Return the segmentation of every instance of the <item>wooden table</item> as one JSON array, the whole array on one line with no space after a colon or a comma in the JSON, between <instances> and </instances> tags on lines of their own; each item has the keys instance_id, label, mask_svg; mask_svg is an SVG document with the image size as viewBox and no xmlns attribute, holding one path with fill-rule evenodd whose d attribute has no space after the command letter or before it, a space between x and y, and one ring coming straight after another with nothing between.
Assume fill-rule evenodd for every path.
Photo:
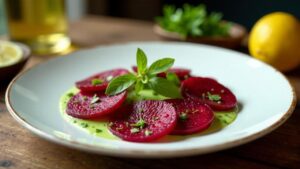
<instances>
[{"instance_id":1,"label":"wooden table","mask_svg":"<svg viewBox=\"0 0 300 169\"><path fill-rule=\"evenodd\" d=\"M210 154L183 158L169 159L133 159L117 158L92 154L64 147L44 140L32 134L17 123L9 114L4 103L4 97L5 87L2 87L0 95L0 168L37 169L39 168L44 169L94 169L99 168L104 169L109 168L118 169L116 168L146 169L150 168L161 169L172 169L176 168L193 169L203 168L208 169L212 168L219 169L264 169L289 168L300 169L300 107L298 106L289 120L283 125L270 134L248 144L231 149ZM92 47L97 45L117 43L131 41L144 41L159 40L152 32L152 23L111 18L97 17L90 16L71 24L70 29L70 34L74 43L82 47ZM287 75L294 85L298 94L300 90L300 70L295 70ZM50 57L40 57L34 56L27 65L27 69L35 64L48 59Z\"/></svg>"}]
</instances>

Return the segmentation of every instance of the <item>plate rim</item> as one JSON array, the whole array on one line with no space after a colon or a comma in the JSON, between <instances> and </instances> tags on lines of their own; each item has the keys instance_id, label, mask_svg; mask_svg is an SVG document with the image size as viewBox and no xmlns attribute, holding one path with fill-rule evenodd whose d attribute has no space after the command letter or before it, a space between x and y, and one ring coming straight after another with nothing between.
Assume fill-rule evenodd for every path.
<instances>
[{"instance_id":1,"label":"plate rim","mask_svg":"<svg viewBox=\"0 0 300 169\"><path fill-rule=\"evenodd\" d=\"M22 126L28 130L32 133L46 140L57 144L66 146L70 148L74 148L90 152L106 155L121 157L148 158L159 158L163 157L166 158L179 157L204 154L210 153L238 146L259 138L269 133L274 130L280 126L290 117L293 112L295 108L297 103L297 99L295 89L291 83L284 74L279 71L273 67L261 61L254 58L248 58L255 60L272 69L287 81L289 86L292 93L292 100L288 109L281 116L277 121L269 125L260 131L256 131L248 135L241 138L228 141L225 142L204 147L193 148L176 150L176 154L171 150L150 151L136 150L132 150L128 148L121 147L123 148L114 149L102 146L97 145L97 146L84 143L74 140L67 140L54 135L49 134L36 127L21 117L17 111L15 111L11 103L10 94L13 86L17 80L29 71L41 65L52 61L61 58L59 57L55 57L42 62L41 62L19 73L9 84L6 90L5 95L5 103L8 111L15 120ZM198 44L183 42L170 42L154 41L150 41L144 42L137 41L133 42L126 42L111 44L96 46L96 47L79 50L64 56L63 57L69 57L75 53L80 52L97 49L97 48L114 46L127 45L140 43L145 44L155 44L159 43L168 44L174 44L189 45L207 47L237 53L241 55L247 55L247 54L232 50L214 46L208 45Z\"/></svg>"}]
</instances>

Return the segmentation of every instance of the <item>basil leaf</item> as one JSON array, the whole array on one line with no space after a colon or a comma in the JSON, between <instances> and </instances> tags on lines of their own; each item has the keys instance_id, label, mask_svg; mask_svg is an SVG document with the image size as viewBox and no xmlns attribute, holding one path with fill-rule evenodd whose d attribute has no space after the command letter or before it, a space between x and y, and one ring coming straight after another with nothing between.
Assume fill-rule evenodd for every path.
<instances>
[{"instance_id":1,"label":"basil leaf","mask_svg":"<svg viewBox=\"0 0 300 169\"><path fill-rule=\"evenodd\" d=\"M147 58L145 53L139 48L138 48L136 56L137 66L138 70L138 74L142 74L146 71L147 67Z\"/></svg>"},{"instance_id":2,"label":"basil leaf","mask_svg":"<svg viewBox=\"0 0 300 169\"><path fill-rule=\"evenodd\" d=\"M139 80L138 79L135 85L135 91L137 95L142 89L143 91L144 86L142 82Z\"/></svg>"},{"instance_id":3,"label":"basil leaf","mask_svg":"<svg viewBox=\"0 0 300 169\"><path fill-rule=\"evenodd\" d=\"M176 8L176 6L171 5L167 5L163 7L163 11L162 12L163 16L156 18L156 22L164 29L170 32L175 32L185 39L190 36L192 37L205 36L229 36L229 31L231 27L230 23L222 21L222 13L218 13L214 12L209 13L206 9L206 5L202 4L195 6L190 5L186 4L181 8Z\"/></svg>"},{"instance_id":4,"label":"basil leaf","mask_svg":"<svg viewBox=\"0 0 300 169\"><path fill-rule=\"evenodd\" d=\"M150 75L156 74L167 71L174 63L175 60L171 58L165 58L158 60L151 64L151 65L148 70L148 71Z\"/></svg>"},{"instance_id":5,"label":"basil leaf","mask_svg":"<svg viewBox=\"0 0 300 169\"><path fill-rule=\"evenodd\" d=\"M136 77L132 74L128 74L120 76L119 76L111 80L105 92L105 94L110 95L115 95L122 92L128 88L136 82Z\"/></svg>"},{"instance_id":6,"label":"basil leaf","mask_svg":"<svg viewBox=\"0 0 300 169\"><path fill-rule=\"evenodd\" d=\"M158 77L154 77L149 80L149 87L159 94L160 94L167 97L172 98L180 98L182 97L179 89L175 84L171 82L166 79Z\"/></svg>"},{"instance_id":7,"label":"basil leaf","mask_svg":"<svg viewBox=\"0 0 300 169\"><path fill-rule=\"evenodd\" d=\"M178 77L175 73L169 72L166 74L166 79L169 81L173 82L176 86L179 86L180 85L180 81Z\"/></svg>"}]
</instances>

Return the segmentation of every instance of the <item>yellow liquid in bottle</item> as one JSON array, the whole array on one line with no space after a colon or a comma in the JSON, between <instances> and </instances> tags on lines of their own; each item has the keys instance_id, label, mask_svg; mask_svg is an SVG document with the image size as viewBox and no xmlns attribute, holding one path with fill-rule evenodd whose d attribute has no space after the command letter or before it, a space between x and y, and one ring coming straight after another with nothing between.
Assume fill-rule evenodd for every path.
<instances>
[{"instance_id":1,"label":"yellow liquid in bottle","mask_svg":"<svg viewBox=\"0 0 300 169\"><path fill-rule=\"evenodd\" d=\"M9 31L10 37L12 40L22 42L27 44L30 46L34 53L41 54L50 54L62 52L67 49L70 45L70 40L67 34L67 22L65 14L65 4L64 0L5 0L6 8Z\"/></svg>"}]
</instances>

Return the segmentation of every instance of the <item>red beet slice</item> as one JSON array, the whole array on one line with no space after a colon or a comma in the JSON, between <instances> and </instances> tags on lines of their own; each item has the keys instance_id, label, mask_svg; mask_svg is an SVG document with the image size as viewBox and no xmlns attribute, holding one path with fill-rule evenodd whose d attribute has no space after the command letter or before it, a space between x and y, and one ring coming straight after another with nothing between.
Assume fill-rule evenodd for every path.
<instances>
[{"instance_id":1,"label":"red beet slice","mask_svg":"<svg viewBox=\"0 0 300 169\"><path fill-rule=\"evenodd\" d=\"M84 93L80 92L72 97L69 101L67 105L66 113L71 116L82 119L96 119L104 116L114 112L116 109L120 107L125 100L126 98L126 92L123 92L117 95L111 96L106 96L103 92L91 93Z\"/></svg>"},{"instance_id":2,"label":"red beet slice","mask_svg":"<svg viewBox=\"0 0 300 169\"><path fill-rule=\"evenodd\" d=\"M175 128L172 132L171 134L178 135L183 135L192 134L203 131L209 127L213 121L214 117L214 114L211 108L205 104L201 103L198 99L187 98L183 99L174 99L166 100L167 102L172 104L175 108L177 115L178 118L177 123Z\"/></svg>"},{"instance_id":3,"label":"red beet slice","mask_svg":"<svg viewBox=\"0 0 300 169\"><path fill-rule=\"evenodd\" d=\"M115 135L125 140L135 142L147 142L155 140L160 138L170 133L174 128L176 124L176 113L174 107L169 103L163 101L145 100L147 101L142 101L131 104L121 108L110 120L109 126L109 130Z\"/></svg>"},{"instance_id":4,"label":"red beet slice","mask_svg":"<svg viewBox=\"0 0 300 169\"><path fill-rule=\"evenodd\" d=\"M168 70L168 71L176 74L180 80L184 80L188 78L189 76L190 78L190 74L191 70L190 69L178 68L172 68ZM161 77L165 78L166 77L166 73L159 73L158 76ZM135 72L137 72L137 68L136 66L132 66L132 70Z\"/></svg>"},{"instance_id":5,"label":"red beet slice","mask_svg":"<svg viewBox=\"0 0 300 169\"><path fill-rule=\"evenodd\" d=\"M88 92L95 91L100 91L105 90L108 85L109 82L112 78L129 73L128 70L124 69L112 69L114 70L110 70L99 73L89 77L83 80L76 82L76 87L80 89L82 91ZM99 83L93 83L93 80L101 80L97 82ZM100 82L101 81L103 82Z\"/></svg>"},{"instance_id":6,"label":"red beet slice","mask_svg":"<svg viewBox=\"0 0 300 169\"><path fill-rule=\"evenodd\" d=\"M189 97L195 97L200 99L205 103L209 105L214 110L226 110L234 108L237 104L237 100L234 94L227 88L215 80L210 78L196 77L192 77L183 81L181 86L182 92L183 95Z\"/></svg>"}]
</instances>

